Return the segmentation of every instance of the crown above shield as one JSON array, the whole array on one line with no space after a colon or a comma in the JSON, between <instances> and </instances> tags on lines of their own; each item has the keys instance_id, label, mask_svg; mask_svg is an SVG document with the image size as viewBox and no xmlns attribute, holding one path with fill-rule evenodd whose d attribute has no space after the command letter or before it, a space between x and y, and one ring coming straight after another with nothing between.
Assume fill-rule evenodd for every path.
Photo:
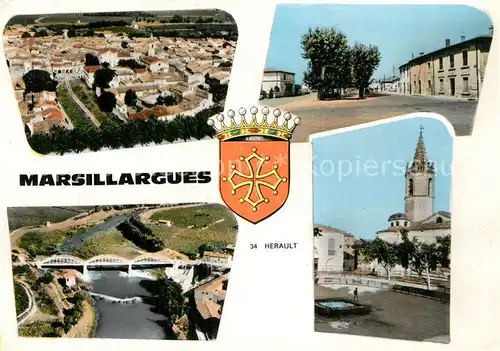
<instances>
[{"instance_id":1,"label":"crown above shield","mask_svg":"<svg viewBox=\"0 0 500 351\"><path fill-rule=\"evenodd\" d=\"M267 107L262 107L260 110L254 106L247 110L243 107L238 110L238 116L233 110L229 110L226 115L220 114L209 119L207 123L215 129L217 133L217 138L221 141L225 141L237 138L246 137L266 137L279 139L288 141L292 136L293 131L300 122L300 117L295 117L289 112L283 112L277 108L272 111Z\"/></svg>"}]
</instances>

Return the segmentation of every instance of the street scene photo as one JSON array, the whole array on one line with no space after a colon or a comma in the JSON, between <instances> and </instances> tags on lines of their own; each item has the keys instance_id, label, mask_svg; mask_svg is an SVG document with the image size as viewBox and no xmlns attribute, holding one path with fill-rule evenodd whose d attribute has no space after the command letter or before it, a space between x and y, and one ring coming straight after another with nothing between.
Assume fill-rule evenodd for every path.
<instances>
[{"instance_id":1,"label":"street scene photo","mask_svg":"<svg viewBox=\"0 0 500 351\"><path fill-rule=\"evenodd\" d=\"M198 140L214 137L213 129L206 125L208 118L222 111L224 107L238 34L236 23L230 14L219 10L186 10L182 11L90 13L15 16L7 23L3 33L3 44L13 89L10 99L18 104L20 116L7 116L22 121L28 142L32 149L41 154L64 154Z\"/></svg>"},{"instance_id":2,"label":"street scene photo","mask_svg":"<svg viewBox=\"0 0 500 351\"><path fill-rule=\"evenodd\" d=\"M221 204L183 203L166 205L151 204L78 207L11 207L7 209L10 233L14 292L19 337L115 338L126 339L209 340L216 340L228 285L238 227L235 216Z\"/></svg>"},{"instance_id":3,"label":"street scene photo","mask_svg":"<svg viewBox=\"0 0 500 351\"><path fill-rule=\"evenodd\" d=\"M417 117L397 120L341 133L315 137L312 141L314 159L313 164L314 227L312 231L314 243L314 282L315 332L334 333L444 343L450 343L451 221L450 205L451 161L453 137L442 121L432 118Z\"/></svg>"},{"instance_id":4,"label":"street scene photo","mask_svg":"<svg viewBox=\"0 0 500 351\"><path fill-rule=\"evenodd\" d=\"M411 113L434 112L446 117L452 124L458 136L471 134L476 110L484 82L487 62L493 35L493 25L488 16L480 10L468 6L446 5L291 5L279 4L276 8L260 95L261 104L284 109L301 117L303 121L294 134L292 142L305 142L312 134Z\"/></svg>"}]
</instances>

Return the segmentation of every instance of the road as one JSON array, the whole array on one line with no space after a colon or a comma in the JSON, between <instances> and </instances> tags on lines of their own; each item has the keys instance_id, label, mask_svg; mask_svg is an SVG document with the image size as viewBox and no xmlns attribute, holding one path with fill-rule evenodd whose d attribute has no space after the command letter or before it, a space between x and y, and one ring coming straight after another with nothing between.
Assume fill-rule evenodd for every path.
<instances>
[{"instance_id":1,"label":"road","mask_svg":"<svg viewBox=\"0 0 500 351\"><path fill-rule=\"evenodd\" d=\"M295 129L291 142L302 142L308 140L309 135L316 133L350 126L416 112L432 112L440 114L447 118L454 128L457 136L471 135L473 120L478 102L440 97L406 96L408 95L389 94L370 97L363 100L350 99L331 101L318 101L315 94L310 94L297 97L261 100L259 104L279 108L294 113L301 118L301 124Z\"/></svg>"},{"instance_id":2,"label":"road","mask_svg":"<svg viewBox=\"0 0 500 351\"><path fill-rule=\"evenodd\" d=\"M71 98L73 99L89 118L94 124L94 125L99 126L100 124L99 122L88 108L81 102L72 89L68 79L65 79L64 82L66 88L70 94Z\"/></svg>"}]
</instances>

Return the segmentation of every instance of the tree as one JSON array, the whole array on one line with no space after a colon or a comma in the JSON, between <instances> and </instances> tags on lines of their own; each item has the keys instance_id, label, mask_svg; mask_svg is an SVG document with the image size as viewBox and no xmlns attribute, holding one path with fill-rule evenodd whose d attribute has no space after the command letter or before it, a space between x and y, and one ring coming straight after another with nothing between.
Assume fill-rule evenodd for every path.
<instances>
[{"instance_id":1,"label":"tree","mask_svg":"<svg viewBox=\"0 0 500 351\"><path fill-rule=\"evenodd\" d=\"M398 247L398 253L401 266L406 270L411 269L410 264L412 257L414 254L415 250L415 246L413 242L408 239L408 231L404 229L400 231L402 240L399 244Z\"/></svg>"},{"instance_id":2,"label":"tree","mask_svg":"<svg viewBox=\"0 0 500 351\"><path fill-rule=\"evenodd\" d=\"M343 33L331 28L322 29L317 27L316 29L309 29L307 33L302 36L301 47L303 52L302 57L308 61L306 70L304 74L304 82L313 89L318 90L318 98L322 101L329 93L338 92L350 85L350 52L347 39Z\"/></svg>"},{"instance_id":3,"label":"tree","mask_svg":"<svg viewBox=\"0 0 500 351\"><path fill-rule=\"evenodd\" d=\"M128 43L126 41L122 41L121 43L121 47L124 49L127 49L128 47Z\"/></svg>"},{"instance_id":4,"label":"tree","mask_svg":"<svg viewBox=\"0 0 500 351\"><path fill-rule=\"evenodd\" d=\"M355 85L359 91L359 98L363 99L365 90L368 86L372 75L379 65L381 57L378 47L371 45L365 45L357 42L351 49L352 68L353 80Z\"/></svg>"},{"instance_id":5,"label":"tree","mask_svg":"<svg viewBox=\"0 0 500 351\"><path fill-rule=\"evenodd\" d=\"M34 36L37 37L44 37L48 36L48 34L46 30L42 29L43 30L36 31Z\"/></svg>"},{"instance_id":6,"label":"tree","mask_svg":"<svg viewBox=\"0 0 500 351\"><path fill-rule=\"evenodd\" d=\"M29 38L32 36L27 32L23 32L21 36L21 38Z\"/></svg>"},{"instance_id":7,"label":"tree","mask_svg":"<svg viewBox=\"0 0 500 351\"><path fill-rule=\"evenodd\" d=\"M159 95L156 101L156 105L172 106L177 104L178 103L176 98L174 96L170 95L162 96L164 95Z\"/></svg>"},{"instance_id":8,"label":"tree","mask_svg":"<svg viewBox=\"0 0 500 351\"><path fill-rule=\"evenodd\" d=\"M411 256L410 262L410 266L413 271L419 275L419 277L424 278L423 276L425 273L425 281L428 290L430 287L430 271L436 269L438 261L438 253L439 251L436 243L428 243L420 242L414 237L412 241L414 246L414 250Z\"/></svg>"},{"instance_id":9,"label":"tree","mask_svg":"<svg viewBox=\"0 0 500 351\"><path fill-rule=\"evenodd\" d=\"M390 272L394 268L399 261L398 248L396 244L385 241L377 237L375 240L366 243L360 250L363 255L366 262L371 262L375 260L385 269L388 281L391 277Z\"/></svg>"},{"instance_id":10,"label":"tree","mask_svg":"<svg viewBox=\"0 0 500 351\"><path fill-rule=\"evenodd\" d=\"M44 91L56 91L57 82L53 80L48 72L43 70L31 70L22 77L26 87L25 92L27 93L31 92L38 93Z\"/></svg>"},{"instance_id":11,"label":"tree","mask_svg":"<svg viewBox=\"0 0 500 351\"><path fill-rule=\"evenodd\" d=\"M97 86L98 87L102 89L110 88L109 84L116 75L115 71L109 68L104 66L104 64L103 63L103 68L100 69L95 72L94 77L94 90Z\"/></svg>"},{"instance_id":12,"label":"tree","mask_svg":"<svg viewBox=\"0 0 500 351\"><path fill-rule=\"evenodd\" d=\"M85 66L96 66L100 65L99 58L94 55L90 53L86 53L88 54L85 54Z\"/></svg>"},{"instance_id":13,"label":"tree","mask_svg":"<svg viewBox=\"0 0 500 351\"><path fill-rule=\"evenodd\" d=\"M438 263L443 267L446 268L450 268L450 263L451 241L451 235L447 234L449 235L447 235L443 237L437 237L436 239L438 251L437 256Z\"/></svg>"},{"instance_id":14,"label":"tree","mask_svg":"<svg viewBox=\"0 0 500 351\"><path fill-rule=\"evenodd\" d=\"M68 38L75 37L77 36L77 34L75 30L75 29L72 28L68 30L67 34Z\"/></svg>"},{"instance_id":15,"label":"tree","mask_svg":"<svg viewBox=\"0 0 500 351\"><path fill-rule=\"evenodd\" d=\"M110 92L103 92L98 98L98 105L102 112L112 112L113 110L116 106L116 98L114 94Z\"/></svg>"},{"instance_id":16,"label":"tree","mask_svg":"<svg viewBox=\"0 0 500 351\"><path fill-rule=\"evenodd\" d=\"M185 310L185 299L183 294L181 285L171 279L156 279L154 290L157 293L156 304L157 311L167 317L167 322L169 326L172 326L174 322L184 314Z\"/></svg>"},{"instance_id":17,"label":"tree","mask_svg":"<svg viewBox=\"0 0 500 351\"><path fill-rule=\"evenodd\" d=\"M323 230L318 227L314 227L313 231L313 235L314 237L321 236L323 235L321 234Z\"/></svg>"},{"instance_id":18,"label":"tree","mask_svg":"<svg viewBox=\"0 0 500 351\"><path fill-rule=\"evenodd\" d=\"M128 89L125 94L124 101L127 106L132 107L136 106L137 102L137 95L135 91Z\"/></svg>"}]
</instances>

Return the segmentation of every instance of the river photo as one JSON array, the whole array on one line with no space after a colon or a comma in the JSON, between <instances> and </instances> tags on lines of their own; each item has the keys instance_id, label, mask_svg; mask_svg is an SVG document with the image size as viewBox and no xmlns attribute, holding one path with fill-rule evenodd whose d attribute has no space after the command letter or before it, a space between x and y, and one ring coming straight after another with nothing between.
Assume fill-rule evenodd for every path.
<instances>
[{"instance_id":1,"label":"river photo","mask_svg":"<svg viewBox=\"0 0 500 351\"><path fill-rule=\"evenodd\" d=\"M165 316L151 312L152 306L143 302L127 303L114 303L105 299L94 299L95 307L97 311L98 318L94 338L101 338L153 339L165 339L165 333L162 325L165 320ZM120 298L125 298L150 296L152 295L139 284L144 278L126 274L119 271L89 271L89 282L94 293Z\"/></svg>"},{"instance_id":2,"label":"river photo","mask_svg":"<svg viewBox=\"0 0 500 351\"><path fill-rule=\"evenodd\" d=\"M227 208L218 204L196 203L174 204L100 205L84 207L30 207L8 208L9 223L16 229L10 231L12 263L19 336L24 337L184 340L216 340L227 289L238 227L237 220Z\"/></svg>"}]
</instances>

